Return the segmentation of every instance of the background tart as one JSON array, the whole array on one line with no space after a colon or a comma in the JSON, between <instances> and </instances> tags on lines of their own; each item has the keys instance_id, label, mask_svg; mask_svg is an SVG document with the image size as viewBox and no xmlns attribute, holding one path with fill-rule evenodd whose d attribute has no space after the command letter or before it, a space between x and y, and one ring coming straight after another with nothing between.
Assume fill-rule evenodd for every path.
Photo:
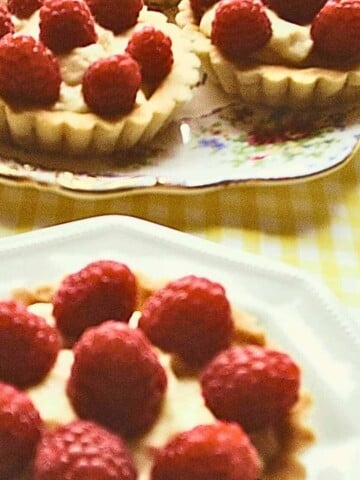
<instances>
[{"instance_id":1,"label":"background tart","mask_svg":"<svg viewBox=\"0 0 360 480\"><path fill-rule=\"evenodd\" d=\"M166 16L161 13L149 10L145 5L140 12L136 25L119 34L113 32L96 24L97 41L85 47L76 47L67 53L57 55L62 79L59 99L48 107L15 107L0 97L0 133L3 140L21 146L30 151L38 150L78 155L92 153L109 154L149 142L171 119L181 106L192 98L192 88L198 80L199 61L196 55L192 52L190 42L177 26L168 22ZM154 89L142 84L137 94L134 106L129 113L116 115L109 118L93 113L84 101L81 90L81 81L85 70L93 62L104 57L123 53L134 31L149 25L160 30L171 39L174 62L170 72ZM37 39L39 35L39 10L26 20L14 19L16 35L30 35Z\"/></svg>"},{"instance_id":2,"label":"background tart","mask_svg":"<svg viewBox=\"0 0 360 480\"><path fill-rule=\"evenodd\" d=\"M238 95L245 101L275 106L283 106L287 105L302 108L312 105L323 106L339 104L344 100L360 99L360 64L359 57L352 58L334 59L330 56L319 55L314 48L314 43L310 35L311 24L299 25L282 19L272 10L264 8L271 24L272 37L261 49L240 60L229 59L211 42L211 28L218 2L206 11L198 23L196 20L189 0L182 0L179 5L179 11L176 18L177 24L183 28L193 40L194 48L201 59L203 68L212 80L228 93Z\"/></svg>"}]
</instances>

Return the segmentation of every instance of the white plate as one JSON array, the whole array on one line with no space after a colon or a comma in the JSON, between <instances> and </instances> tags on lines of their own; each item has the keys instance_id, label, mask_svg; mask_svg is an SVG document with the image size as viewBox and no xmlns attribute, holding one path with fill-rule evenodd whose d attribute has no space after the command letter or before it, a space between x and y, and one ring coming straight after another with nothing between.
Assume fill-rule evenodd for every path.
<instances>
[{"instance_id":1,"label":"white plate","mask_svg":"<svg viewBox=\"0 0 360 480\"><path fill-rule=\"evenodd\" d=\"M57 280L70 271L81 267L92 259L111 258L126 262L134 268L140 268L146 273L161 277L171 277L192 273L208 276L223 283L230 298L240 306L256 315L272 340L289 353L302 365L305 385L312 392L315 402L311 420L317 435L317 442L302 456L307 469L307 480L358 480L360 476L360 386L359 378L360 364L360 333L339 304L325 287L314 282L300 271L259 257L224 248L207 241L133 218L117 216L107 216L83 220L7 238L0 241L0 266L1 272L0 297L5 298L14 287L36 285Z\"/></svg>"}]
</instances>

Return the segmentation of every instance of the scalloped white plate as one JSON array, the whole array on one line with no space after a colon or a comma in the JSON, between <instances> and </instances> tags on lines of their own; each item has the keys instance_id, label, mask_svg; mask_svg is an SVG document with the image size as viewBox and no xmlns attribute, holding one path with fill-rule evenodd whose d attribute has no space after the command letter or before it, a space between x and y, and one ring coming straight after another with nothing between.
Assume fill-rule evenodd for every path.
<instances>
[{"instance_id":1,"label":"scalloped white plate","mask_svg":"<svg viewBox=\"0 0 360 480\"><path fill-rule=\"evenodd\" d=\"M357 149L360 136L360 109L356 104L340 110L291 112L283 108L271 109L247 106L222 92L210 82L205 81L196 88L194 98L179 114L164 132L145 149L120 154L114 157L101 158L94 156L78 159L62 156L26 153L18 149L0 145L0 181L14 184L19 188L30 185L39 188L44 188L67 196L101 198L105 195L119 195L147 191L173 193L190 193L195 190L223 187L229 184L271 185L275 183L296 182L304 181L328 174L345 165Z\"/></svg>"},{"instance_id":2,"label":"scalloped white plate","mask_svg":"<svg viewBox=\"0 0 360 480\"><path fill-rule=\"evenodd\" d=\"M307 470L307 480L356 480L360 478L360 384L359 380L360 362L360 332L340 305L325 287L314 282L299 270L273 262L261 257L240 253L204 240L141 220L119 216L104 216L69 223L0 240L0 261L2 276L0 284L0 298L4 298L16 287L37 285L58 280L65 274L84 266L89 261L102 258L111 258L126 262L133 268L140 269L151 276L172 278L189 273L204 275L223 283L231 300L241 307L255 314L268 333L269 337L297 360L303 368L304 383L315 399L311 420L317 435L317 441L302 457Z\"/></svg>"}]
</instances>

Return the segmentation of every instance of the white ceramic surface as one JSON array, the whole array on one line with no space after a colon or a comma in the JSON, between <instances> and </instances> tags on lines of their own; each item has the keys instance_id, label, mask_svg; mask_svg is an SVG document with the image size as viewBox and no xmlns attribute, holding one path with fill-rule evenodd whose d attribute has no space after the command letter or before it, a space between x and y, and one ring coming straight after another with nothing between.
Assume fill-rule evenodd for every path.
<instances>
[{"instance_id":1,"label":"white ceramic surface","mask_svg":"<svg viewBox=\"0 0 360 480\"><path fill-rule=\"evenodd\" d=\"M171 278L189 273L207 276L223 283L231 300L241 307L255 314L268 333L269 337L281 348L291 354L302 366L304 386L312 393L314 400L311 422L317 434L317 441L302 457L307 469L307 480L358 480L360 476L360 384L359 380L360 362L360 332L357 325L349 319L341 306L324 286L315 283L299 270L270 261L264 258L238 252L189 235L133 218L117 216L104 216L75 222L6 238L0 241L0 297L4 298L16 287L37 285L58 280L65 274L82 266L91 260L109 258L127 262L132 268L139 269L154 276Z\"/></svg>"}]
</instances>

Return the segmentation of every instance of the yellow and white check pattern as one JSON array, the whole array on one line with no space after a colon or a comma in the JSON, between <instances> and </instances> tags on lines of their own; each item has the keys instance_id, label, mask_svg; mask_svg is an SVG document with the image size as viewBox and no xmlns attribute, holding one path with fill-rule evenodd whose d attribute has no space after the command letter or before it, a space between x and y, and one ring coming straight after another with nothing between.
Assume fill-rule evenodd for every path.
<instances>
[{"instance_id":1,"label":"yellow and white check pattern","mask_svg":"<svg viewBox=\"0 0 360 480\"><path fill-rule=\"evenodd\" d=\"M297 266L315 275L328 285L342 302L360 318L360 158L353 158L346 166L326 177L298 184L256 187L229 187L212 191L183 194L145 193L115 198L86 200L68 198L49 192L0 184L0 236L10 235L77 219L105 214L121 214L135 216L197 235L242 251L247 251Z\"/></svg>"}]
</instances>

